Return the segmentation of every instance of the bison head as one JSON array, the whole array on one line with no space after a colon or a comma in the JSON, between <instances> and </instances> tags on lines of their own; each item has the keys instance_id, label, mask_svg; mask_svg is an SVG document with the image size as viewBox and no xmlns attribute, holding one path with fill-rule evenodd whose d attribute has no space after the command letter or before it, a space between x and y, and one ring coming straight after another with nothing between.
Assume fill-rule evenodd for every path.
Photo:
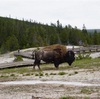
<instances>
[{"instance_id":1,"label":"bison head","mask_svg":"<svg viewBox=\"0 0 100 99\"><path fill-rule=\"evenodd\" d=\"M71 65L75 59L75 55L73 51L72 50L68 50L70 51L67 51L66 56L66 60L69 65Z\"/></svg>"}]
</instances>

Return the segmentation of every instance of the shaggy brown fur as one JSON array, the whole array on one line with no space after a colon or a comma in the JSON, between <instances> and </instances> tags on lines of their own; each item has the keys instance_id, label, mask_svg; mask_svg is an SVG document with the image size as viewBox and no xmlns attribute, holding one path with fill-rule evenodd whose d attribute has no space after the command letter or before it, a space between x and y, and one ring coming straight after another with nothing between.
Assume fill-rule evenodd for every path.
<instances>
[{"instance_id":1,"label":"shaggy brown fur","mask_svg":"<svg viewBox=\"0 0 100 99\"><path fill-rule=\"evenodd\" d=\"M57 51L55 52L59 53L59 56L60 54L62 58L66 53L67 51L66 46L58 44L54 44L54 45L47 46L42 49L45 51L51 51L49 50L53 51Z\"/></svg>"}]
</instances>

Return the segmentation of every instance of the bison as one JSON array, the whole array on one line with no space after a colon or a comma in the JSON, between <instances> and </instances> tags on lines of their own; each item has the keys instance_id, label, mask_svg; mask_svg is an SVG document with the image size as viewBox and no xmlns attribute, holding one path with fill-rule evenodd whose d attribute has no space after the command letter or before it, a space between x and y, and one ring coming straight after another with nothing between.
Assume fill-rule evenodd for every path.
<instances>
[{"instance_id":1,"label":"bison","mask_svg":"<svg viewBox=\"0 0 100 99\"><path fill-rule=\"evenodd\" d=\"M34 54L34 59L35 59L33 67L35 69L36 64L40 70L40 64L41 60L42 60L47 63L54 63L54 65L57 69L59 66L59 64L66 62L70 65L72 64L75 59L75 55L73 51L71 50L67 50L65 46L63 45L58 44L54 45L48 46L40 50L35 51Z\"/></svg>"}]
</instances>

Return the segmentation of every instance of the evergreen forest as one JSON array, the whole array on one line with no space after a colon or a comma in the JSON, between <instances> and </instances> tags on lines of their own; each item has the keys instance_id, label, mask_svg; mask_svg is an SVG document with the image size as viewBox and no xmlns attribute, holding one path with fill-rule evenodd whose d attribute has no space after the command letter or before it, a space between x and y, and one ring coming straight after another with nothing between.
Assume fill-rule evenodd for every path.
<instances>
[{"instance_id":1,"label":"evergreen forest","mask_svg":"<svg viewBox=\"0 0 100 99\"><path fill-rule=\"evenodd\" d=\"M0 53L5 53L9 51L13 51L15 50L27 48L34 47L40 47L54 44L73 45L85 45L83 46L92 45L100 45L100 33L98 33L95 29L94 33L91 33L87 32L86 27L82 27L84 28L81 30L76 27L77 26L73 27L70 25L62 26L62 24L58 20L56 24L52 23L50 25L46 24L39 23L34 21L34 23L32 20L28 21L23 19L23 20L14 19L6 17L0 17Z\"/></svg>"}]
</instances>

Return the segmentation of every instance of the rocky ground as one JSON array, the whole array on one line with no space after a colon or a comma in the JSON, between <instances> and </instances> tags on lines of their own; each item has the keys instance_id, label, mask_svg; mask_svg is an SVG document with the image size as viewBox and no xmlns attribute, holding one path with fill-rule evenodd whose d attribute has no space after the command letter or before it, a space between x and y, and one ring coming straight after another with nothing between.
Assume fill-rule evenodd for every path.
<instances>
[{"instance_id":1,"label":"rocky ground","mask_svg":"<svg viewBox=\"0 0 100 99\"><path fill-rule=\"evenodd\" d=\"M85 69L71 69L69 70L48 70L42 71L43 76L38 76L34 75L28 76L23 76L19 75L15 81L11 83L7 82L6 83L2 82L0 82L0 99L32 99L33 95L35 97L41 97L35 99L59 99L65 97L70 97L67 99L100 99L100 74L99 70ZM63 75L59 74L61 73L66 73ZM14 78L10 78L10 81L14 80L12 79ZM38 82L36 83L34 85L34 81ZM48 81L49 81L49 83L45 83ZM39 83L39 81L40 81L42 82ZM36 74L38 73L36 72L35 72ZM3 81L3 80L4 79L0 80ZM48 76L47 74L48 72ZM18 75L17 73L16 75ZM55 82L56 80L56 84ZM72 97L74 98L71 98Z\"/></svg>"}]
</instances>

